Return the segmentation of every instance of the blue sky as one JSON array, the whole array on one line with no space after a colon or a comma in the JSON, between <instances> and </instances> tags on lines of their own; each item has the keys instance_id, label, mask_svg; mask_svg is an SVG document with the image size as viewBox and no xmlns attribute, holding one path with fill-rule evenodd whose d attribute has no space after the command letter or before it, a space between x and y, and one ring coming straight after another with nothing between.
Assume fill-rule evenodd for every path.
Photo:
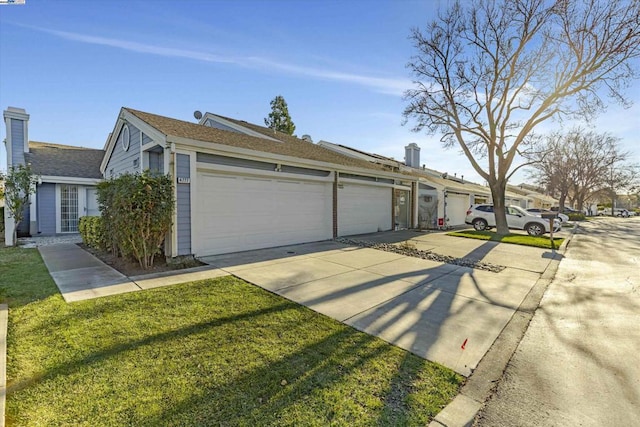
<instances>
[{"instance_id":1,"label":"blue sky","mask_svg":"<svg viewBox=\"0 0 640 427\"><path fill-rule=\"evenodd\" d=\"M0 6L0 108L24 107L30 115L30 140L102 148L122 106L191 121L195 110L212 112L260 124L269 112L269 101L278 94L285 96L298 135L310 134L315 142L322 139L403 160L406 144L416 142L421 148L421 161L429 167L480 181L466 159L457 149L443 150L438 137L412 133L409 126L402 126L403 91L411 86L411 77L405 65L414 52L408 37L411 26L423 27L448 0L416 1L227 1L183 0L177 1L73 0L26 0L25 6ZM634 160L640 162L636 147L640 130L640 83L636 83L629 93L636 103L629 111L613 105L597 122L597 130L610 132L623 139L624 148L635 151ZM6 165L4 146L0 150L0 165ZM4 139L6 130L2 127L0 138Z\"/></svg>"}]
</instances>

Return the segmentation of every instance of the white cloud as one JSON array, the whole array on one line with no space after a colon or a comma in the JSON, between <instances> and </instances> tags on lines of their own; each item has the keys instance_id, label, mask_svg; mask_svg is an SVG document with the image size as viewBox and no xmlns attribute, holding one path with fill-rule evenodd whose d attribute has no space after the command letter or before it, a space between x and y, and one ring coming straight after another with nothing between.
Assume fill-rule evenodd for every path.
<instances>
[{"instance_id":1,"label":"white cloud","mask_svg":"<svg viewBox=\"0 0 640 427\"><path fill-rule=\"evenodd\" d=\"M207 62L226 63L238 63L232 58L219 56L204 52L181 49L163 47L116 39L87 35L69 32L29 27L65 39L85 43L112 47L135 52L171 57L178 57Z\"/></svg>"},{"instance_id":2,"label":"white cloud","mask_svg":"<svg viewBox=\"0 0 640 427\"><path fill-rule=\"evenodd\" d=\"M403 91L411 85L410 79L399 78L379 77L361 74L348 73L335 70L296 65L256 56L223 56L204 51L176 48L172 48L123 40L44 28L38 27L27 27L32 29L46 33L68 40L89 44L111 47L141 53L169 57L190 59L205 62L230 64L246 68L279 71L298 76L323 80L328 80L354 84L366 87L380 93L398 96L402 95Z\"/></svg>"}]
</instances>

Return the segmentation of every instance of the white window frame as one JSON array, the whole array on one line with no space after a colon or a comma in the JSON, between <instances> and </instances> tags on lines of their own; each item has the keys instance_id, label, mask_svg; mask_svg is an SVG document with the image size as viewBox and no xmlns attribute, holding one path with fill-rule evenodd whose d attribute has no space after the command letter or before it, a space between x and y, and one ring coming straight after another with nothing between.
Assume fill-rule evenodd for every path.
<instances>
[{"instance_id":1,"label":"white window frame","mask_svg":"<svg viewBox=\"0 0 640 427\"><path fill-rule=\"evenodd\" d=\"M62 231L62 186L75 186L77 189L77 199L78 219L84 215L84 210L86 206L86 186L70 183L63 184L59 183L56 186L56 234L74 234L79 232L77 231Z\"/></svg>"},{"instance_id":2,"label":"white window frame","mask_svg":"<svg viewBox=\"0 0 640 427\"><path fill-rule=\"evenodd\" d=\"M130 132L129 128L127 124L125 124L122 129L121 133L122 139L121 137L121 142L123 151L127 152L129 150L130 144Z\"/></svg>"}]
</instances>

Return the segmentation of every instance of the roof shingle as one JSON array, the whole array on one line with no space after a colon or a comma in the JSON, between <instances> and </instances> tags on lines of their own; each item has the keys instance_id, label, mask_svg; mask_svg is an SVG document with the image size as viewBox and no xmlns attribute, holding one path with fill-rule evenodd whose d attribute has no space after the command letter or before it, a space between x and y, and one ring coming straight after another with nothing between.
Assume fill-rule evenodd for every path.
<instances>
[{"instance_id":1,"label":"roof shingle","mask_svg":"<svg viewBox=\"0 0 640 427\"><path fill-rule=\"evenodd\" d=\"M26 161L31 164L32 172L38 175L101 179L100 164L104 155L103 150L40 142L29 141L29 153L26 154Z\"/></svg>"}]
</instances>

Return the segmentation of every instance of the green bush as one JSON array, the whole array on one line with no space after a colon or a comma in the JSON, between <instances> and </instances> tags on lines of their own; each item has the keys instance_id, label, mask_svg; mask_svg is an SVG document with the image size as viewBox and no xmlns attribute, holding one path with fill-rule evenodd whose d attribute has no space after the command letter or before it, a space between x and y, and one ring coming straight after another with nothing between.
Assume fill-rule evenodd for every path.
<instances>
[{"instance_id":1,"label":"green bush","mask_svg":"<svg viewBox=\"0 0 640 427\"><path fill-rule=\"evenodd\" d=\"M151 267L157 254L161 252L161 246L172 225L172 218L174 210L173 187L173 182L170 176L153 174L147 170L141 174L124 174L117 178L102 182L98 186L98 201L102 215L102 222L105 235L105 246L115 254L135 258L144 269Z\"/></svg>"},{"instance_id":2,"label":"green bush","mask_svg":"<svg viewBox=\"0 0 640 427\"><path fill-rule=\"evenodd\" d=\"M572 214L568 214L569 220L572 221L583 221L586 219L585 214L581 213L570 213Z\"/></svg>"},{"instance_id":3,"label":"green bush","mask_svg":"<svg viewBox=\"0 0 640 427\"><path fill-rule=\"evenodd\" d=\"M102 218L98 216L85 216L80 218L78 228L83 241L88 246L100 250L106 250L107 248L105 233L102 224Z\"/></svg>"},{"instance_id":4,"label":"green bush","mask_svg":"<svg viewBox=\"0 0 640 427\"><path fill-rule=\"evenodd\" d=\"M2 207L0 207L0 233L4 233L4 227L5 229L4 222L4 206Z\"/></svg>"}]
</instances>

